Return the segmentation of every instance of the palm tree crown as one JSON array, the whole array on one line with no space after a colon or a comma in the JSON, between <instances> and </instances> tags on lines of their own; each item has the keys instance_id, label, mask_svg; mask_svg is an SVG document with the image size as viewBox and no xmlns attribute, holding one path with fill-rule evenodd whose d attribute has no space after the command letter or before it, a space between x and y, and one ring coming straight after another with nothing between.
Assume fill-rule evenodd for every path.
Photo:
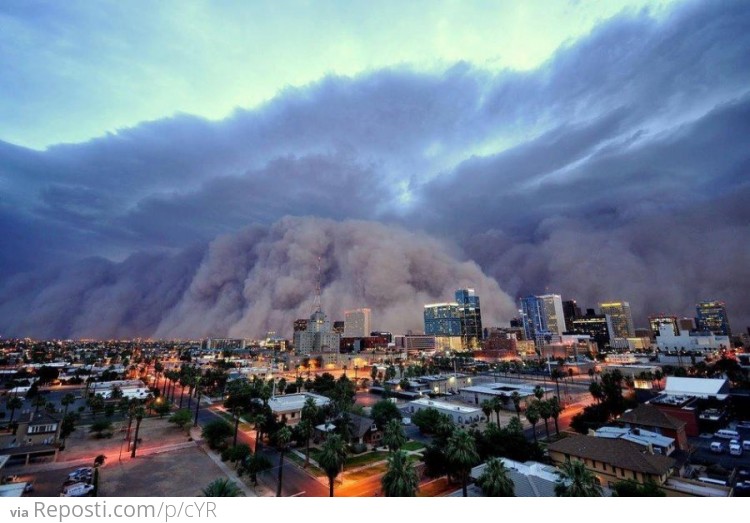
<instances>
[{"instance_id":1,"label":"palm tree crown","mask_svg":"<svg viewBox=\"0 0 750 523\"><path fill-rule=\"evenodd\" d=\"M416 471L404 451L394 451L388 458L388 467L386 472L381 481L383 492L386 497L415 497L418 490L419 479Z\"/></svg>"},{"instance_id":2,"label":"palm tree crown","mask_svg":"<svg viewBox=\"0 0 750 523\"><path fill-rule=\"evenodd\" d=\"M555 487L555 494L559 497L601 497L603 494L602 488L597 484L595 476L585 467L584 463L578 460L574 460L564 463L560 468L560 478Z\"/></svg>"},{"instance_id":3,"label":"palm tree crown","mask_svg":"<svg viewBox=\"0 0 750 523\"><path fill-rule=\"evenodd\" d=\"M483 473L478 479L477 484L481 487L484 494L489 497L513 497L515 488L512 480L509 476L508 471L503 462L495 458L491 458L486 463Z\"/></svg>"},{"instance_id":4,"label":"palm tree crown","mask_svg":"<svg viewBox=\"0 0 750 523\"><path fill-rule=\"evenodd\" d=\"M317 460L320 466L326 474L329 480L329 492L331 498L334 494L334 483L335 479L341 471L346 458L346 448L343 439L337 434L332 434L327 439L323 445L322 450Z\"/></svg>"},{"instance_id":5,"label":"palm tree crown","mask_svg":"<svg viewBox=\"0 0 750 523\"><path fill-rule=\"evenodd\" d=\"M463 496L467 497L467 487L468 477L471 469L479 460L474 439L470 434L462 430L458 430L447 440L446 455L450 470L458 476L462 483Z\"/></svg>"}]
</instances>

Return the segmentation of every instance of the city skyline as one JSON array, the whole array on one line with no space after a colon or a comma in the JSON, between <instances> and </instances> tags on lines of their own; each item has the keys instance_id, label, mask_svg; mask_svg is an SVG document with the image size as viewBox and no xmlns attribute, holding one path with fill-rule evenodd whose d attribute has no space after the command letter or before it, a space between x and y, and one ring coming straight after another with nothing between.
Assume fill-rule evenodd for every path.
<instances>
[{"instance_id":1,"label":"city skyline","mask_svg":"<svg viewBox=\"0 0 750 523\"><path fill-rule=\"evenodd\" d=\"M287 328L295 319L309 317L320 257L323 305L332 317L366 303L381 326L397 332L420 328L422 304L445 300L456 288L476 287L486 325L506 325L517 309L516 297L553 292L591 306L613 299L628 299L635 325L646 326L648 316L660 311L688 317L701 300L722 299L738 333L750 324L750 297L742 288L750 278L746 167L749 153L743 139L750 121L748 3L633 2L596 3L490 3L461 7L452 4L370 7L325 3L314 16L295 18L289 12L309 13L310 6L229 6L161 4L142 25L142 5L69 3L44 9L19 4L0 7L4 69L11 72L0 101L0 228L11 232L0 239L0 333L6 336L63 337L153 337L254 336Z\"/></svg>"}]
</instances>

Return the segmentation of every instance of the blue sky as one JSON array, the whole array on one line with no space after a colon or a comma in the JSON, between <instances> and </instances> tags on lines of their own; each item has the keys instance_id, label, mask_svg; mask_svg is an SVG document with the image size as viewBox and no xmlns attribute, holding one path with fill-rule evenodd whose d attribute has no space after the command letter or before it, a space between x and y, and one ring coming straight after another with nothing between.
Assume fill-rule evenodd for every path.
<instances>
[{"instance_id":1,"label":"blue sky","mask_svg":"<svg viewBox=\"0 0 750 523\"><path fill-rule=\"evenodd\" d=\"M449 299L453 284L483 288L489 325L505 323L513 314L518 295L555 291L586 306L617 299L631 301L638 325L656 311L690 316L697 300L724 299L738 331L750 322L750 297L742 285L750 279L750 148L750 4L739 0L723 2L563 2L256 3L6 2L0 8L0 216L0 293L14 297L0 304L0 333L59 335L253 335L268 327L284 332L294 318L306 314L318 254L328 260L326 298L334 316L341 307L371 306L391 330L420 328L420 300Z\"/></svg>"},{"instance_id":2,"label":"blue sky","mask_svg":"<svg viewBox=\"0 0 750 523\"><path fill-rule=\"evenodd\" d=\"M625 10L631 12L647 5L652 16L662 16L670 1L545 2L427 1L406 2L296 1L266 2L131 1L4 2L0 9L0 64L5 72L0 88L0 139L35 149L62 142L76 142L181 112L212 119L224 118L237 108L251 108L268 101L288 87L302 87L327 75L356 75L387 67L405 67L421 71L440 71L462 60L489 71L533 69L549 59L560 46L569 45L588 33L598 23Z\"/></svg>"}]
</instances>

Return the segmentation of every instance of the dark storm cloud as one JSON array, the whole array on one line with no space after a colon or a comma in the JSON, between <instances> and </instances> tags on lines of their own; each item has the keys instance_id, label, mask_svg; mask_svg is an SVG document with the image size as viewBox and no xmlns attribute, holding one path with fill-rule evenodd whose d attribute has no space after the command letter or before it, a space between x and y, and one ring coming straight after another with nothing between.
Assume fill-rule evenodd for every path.
<instances>
[{"instance_id":1,"label":"dark storm cloud","mask_svg":"<svg viewBox=\"0 0 750 523\"><path fill-rule=\"evenodd\" d=\"M84 333L99 324L95 333L182 335L210 333L253 334L282 327L307 309L311 266L302 239L274 238L301 230L334 250L337 267L351 267L351 274L334 271L329 287L338 302L347 303L347 293L370 301L352 300L350 306L381 306L386 328L419 327L418 319L391 305L386 296L418 295L406 304L419 312L422 297L443 295L458 282L436 289L413 283L413 275L436 271L435 278L455 278L460 259L474 259L511 294L553 290L592 306L599 300L626 299L634 303L639 322L656 309L686 314L699 298L726 299L733 321L750 323L750 298L746 292L750 220L741 199L747 196L750 123L750 5L745 2L685 3L661 21L644 12L611 19L533 71L492 73L462 63L437 75L395 68L351 78L328 77L309 87L289 89L257 110L240 110L226 120L213 122L185 115L139 125L85 143L60 145L39 153L0 142L0 225L13 233L2 235L0 260L5 279L26 269L96 254L119 258L136 251L150 251L119 264L95 260L46 273L39 284L21 274L4 287L15 298L5 304L7 330L37 335L30 318L45 318L44 333ZM423 256L401 257L417 240L392 228L281 218L288 215L385 221L425 231L437 238L430 249L448 253L442 268L432 265L427 246ZM182 260L165 276L164 300L151 300L144 311L101 308L102 301L133 302L147 290L146 273L158 274L174 260ZM343 245L353 252L389 252L377 262L391 267L395 258L409 265L404 285L381 283L379 267L364 257L344 262ZM60 296L74 296L62 319L52 318ZM193 245L206 243L223 233L198 264ZM271 260L288 246L304 263ZM320 237L315 227L348 240ZM373 229L379 244L362 231ZM11 314L15 303L26 315ZM91 285L79 279L90 271Z\"/></svg>"},{"instance_id":2,"label":"dark storm cloud","mask_svg":"<svg viewBox=\"0 0 750 523\"><path fill-rule=\"evenodd\" d=\"M293 320L311 315L317 282L318 257L322 257L322 306L335 319L343 318L343 310L366 305L372 308L375 325L392 328L399 332L420 326L423 303L451 299L456 286L474 286L483 297L483 312L491 322L507 321L514 312L513 301L472 261L458 261L446 246L426 236L372 222L289 217L269 227L254 227L215 239L208 247L189 249L177 255L161 254L135 254L120 264L94 258L32 275L17 275L0 288L3 295L16 297L0 304L0 332L10 336L33 331L37 336L96 337L147 335L168 337L253 336L272 330L290 337Z\"/></svg>"}]
</instances>

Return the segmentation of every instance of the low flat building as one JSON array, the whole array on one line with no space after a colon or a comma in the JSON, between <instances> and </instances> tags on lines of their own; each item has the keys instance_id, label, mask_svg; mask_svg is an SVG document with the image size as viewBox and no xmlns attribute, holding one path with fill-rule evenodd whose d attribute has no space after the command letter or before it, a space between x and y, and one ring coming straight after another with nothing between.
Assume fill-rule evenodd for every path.
<instances>
[{"instance_id":1,"label":"low flat building","mask_svg":"<svg viewBox=\"0 0 750 523\"><path fill-rule=\"evenodd\" d=\"M505 466L508 470L510 479L514 482L514 491L515 497L555 497L554 487L559 478L559 473L555 467L532 461L522 463L505 458L498 458ZM473 468L470 475L473 480L478 480L486 467L486 463Z\"/></svg>"},{"instance_id":2,"label":"low flat building","mask_svg":"<svg viewBox=\"0 0 750 523\"><path fill-rule=\"evenodd\" d=\"M269 399L268 404L274 416L278 420L286 420L288 425L296 425L300 420L301 416L301 412L307 399L312 397L317 407L323 407L329 405L331 400L327 397L316 394L306 392L301 393L278 396Z\"/></svg>"},{"instance_id":3,"label":"low flat building","mask_svg":"<svg viewBox=\"0 0 750 523\"><path fill-rule=\"evenodd\" d=\"M515 411L515 407L511 399L514 392L518 393L522 399L533 397L536 384L514 383L508 383L496 382L470 386L459 389L460 399L468 404L479 406L483 401L498 398L502 399L504 408ZM553 389L542 387L545 393L554 393Z\"/></svg>"},{"instance_id":4,"label":"low flat building","mask_svg":"<svg viewBox=\"0 0 750 523\"><path fill-rule=\"evenodd\" d=\"M459 425L469 424L479 422L483 416L481 409L473 407L469 407L446 402L438 401L425 398L422 398L409 402L407 409L411 415L422 410L429 408L435 409L451 418L453 422Z\"/></svg>"}]
</instances>

